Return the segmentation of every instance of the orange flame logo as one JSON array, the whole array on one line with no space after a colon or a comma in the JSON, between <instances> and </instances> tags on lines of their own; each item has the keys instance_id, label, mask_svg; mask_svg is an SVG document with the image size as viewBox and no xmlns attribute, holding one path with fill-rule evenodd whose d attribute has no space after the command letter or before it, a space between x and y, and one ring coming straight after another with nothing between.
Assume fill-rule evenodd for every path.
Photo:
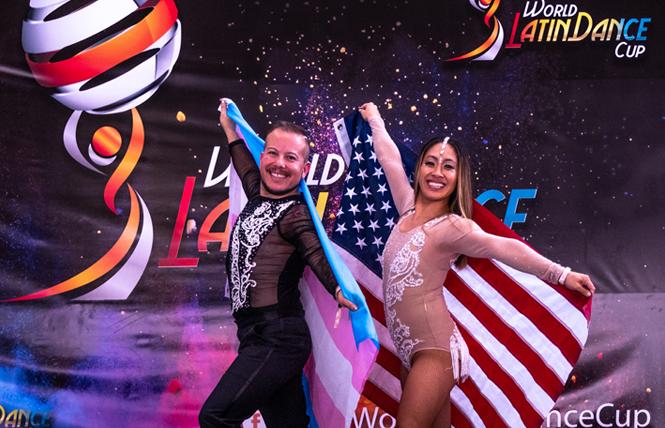
<instances>
[{"instance_id":1,"label":"orange flame logo","mask_svg":"<svg viewBox=\"0 0 665 428\"><path fill-rule=\"evenodd\" d=\"M489 61L494 59L500 50L503 42L504 34L501 24L495 15L501 0L469 0L472 6L479 11L484 12L484 22L487 27L491 29L489 37L478 47L462 55L446 60L451 61L470 60L475 61Z\"/></svg>"}]
</instances>

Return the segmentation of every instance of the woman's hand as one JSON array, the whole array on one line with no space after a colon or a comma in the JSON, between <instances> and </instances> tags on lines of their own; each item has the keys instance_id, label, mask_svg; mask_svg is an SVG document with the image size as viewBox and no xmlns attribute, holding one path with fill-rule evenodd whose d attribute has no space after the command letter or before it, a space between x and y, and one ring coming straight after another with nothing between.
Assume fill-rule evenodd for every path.
<instances>
[{"instance_id":1,"label":"woman's hand","mask_svg":"<svg viewBox=\"0 0 665 428\"><path fill-rule=\"evenodd\" d=\"M369 121L369 119L376 117L381 117L377 106L373 102L369 102L361 105L358 109L360 112L362 117L365 121Z\"/></svg>"},{"instance_id":2,"label":"woman's hand","mask_svg":"<svg viewBox=\"0 0 665 428\"><path fill-rule=\"evenodd\" d=\"M239 139L239 137L235 129L236 127L234 122L229 118L227 110L227 101L223 97L220 101L219 112L220 110L219 122L227 137L228 142L230 143Z\"/></svg>"},{"instance_id":3,"label":"woman's hand","mask_svg":"<svg viewBox=\"0 0 665 428\"><path fill-rule=\"evenodd\" d=\"M595 287L588 275L572 271L568 273L565 279L564 286L569 289L577 292L583 295L588 297L592 296L595 292Z\"/></svg>"}]
</instances>

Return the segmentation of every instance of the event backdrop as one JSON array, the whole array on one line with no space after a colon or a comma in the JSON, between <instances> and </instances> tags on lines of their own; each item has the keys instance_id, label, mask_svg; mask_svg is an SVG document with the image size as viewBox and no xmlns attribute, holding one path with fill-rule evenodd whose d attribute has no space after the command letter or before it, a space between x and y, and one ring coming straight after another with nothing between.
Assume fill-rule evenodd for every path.
<instances>
[{"instance_id":1,"label":"event backdrop","mask_svg":"<svg viewBox=\"0 0 665 428\"><path fill-rule=\"evenodd\" d=\"M662 358L665 260L665 100L664 13L660 2L459 0L442 2L358 0L288 2L205 0L31 1L3 3L0 42L0 180L2 184L0 226L0 427L194 427L200 406L234 356L236 341L228 300L224 297L228 168L226 142L216 123L219 97L232 97L258 132L278 118L301 123L311 131L315 164L307 182L325 208L324 219L331 228L339 199L332 197L343 181L345 164L331 124L367 100L378 103L393 138L416 151L424 138L448 134L463 142L474 163L474 195L542 254L591 275L599 291L594 299L589 341L545 427L665 427L664 367ZM394 418L362 399L353 426L394 427ZM262 426L258 414L245 426Z\"/></svg>"}]
</instances>

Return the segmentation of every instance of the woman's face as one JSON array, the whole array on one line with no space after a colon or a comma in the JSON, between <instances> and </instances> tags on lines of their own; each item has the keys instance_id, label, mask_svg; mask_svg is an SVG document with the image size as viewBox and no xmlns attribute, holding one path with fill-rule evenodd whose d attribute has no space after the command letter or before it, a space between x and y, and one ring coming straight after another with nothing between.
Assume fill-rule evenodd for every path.
<instances>
[{"instance_id":1,"label":"woman's face","mask_svg":"<svg viewBox=\"0 0 665 428\"><path fill-rule=\"evenodd\" d=\"M417 179L419 187L419 197L423 198L423 202L447 202L457 185L457 177L458 159L454 149L451 145L446 144L443 152L441 151L443 143L437 143L426 152L420 165Z\"/></svg>"}]
</instances>

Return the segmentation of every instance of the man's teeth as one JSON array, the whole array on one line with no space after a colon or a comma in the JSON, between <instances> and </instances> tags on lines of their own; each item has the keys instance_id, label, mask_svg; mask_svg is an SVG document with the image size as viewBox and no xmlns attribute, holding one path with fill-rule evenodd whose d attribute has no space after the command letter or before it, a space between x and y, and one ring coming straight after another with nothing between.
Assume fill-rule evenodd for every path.
<instances>
[{"instance_id":1,"label":"man's teeth","mask_svg":"<svg viewBox=\"0 0 665 428\"><path fill-rule=\"evenodd\" d=\"M287 177L285 175L273 172L271 172L270 175L277 178L283 178Z\"/></svg>"},{"instance_id":2,"label":"man's teeth","mask_svg":"<svg viewBox=\"0 0 665 428\"><path fill-rule=\"evenodd\" d=\"M427 182L429 186L435 189L441 189L445 186L444 185L443 183L438 183L429 181Z\"/></svg>"}]
</instances>

